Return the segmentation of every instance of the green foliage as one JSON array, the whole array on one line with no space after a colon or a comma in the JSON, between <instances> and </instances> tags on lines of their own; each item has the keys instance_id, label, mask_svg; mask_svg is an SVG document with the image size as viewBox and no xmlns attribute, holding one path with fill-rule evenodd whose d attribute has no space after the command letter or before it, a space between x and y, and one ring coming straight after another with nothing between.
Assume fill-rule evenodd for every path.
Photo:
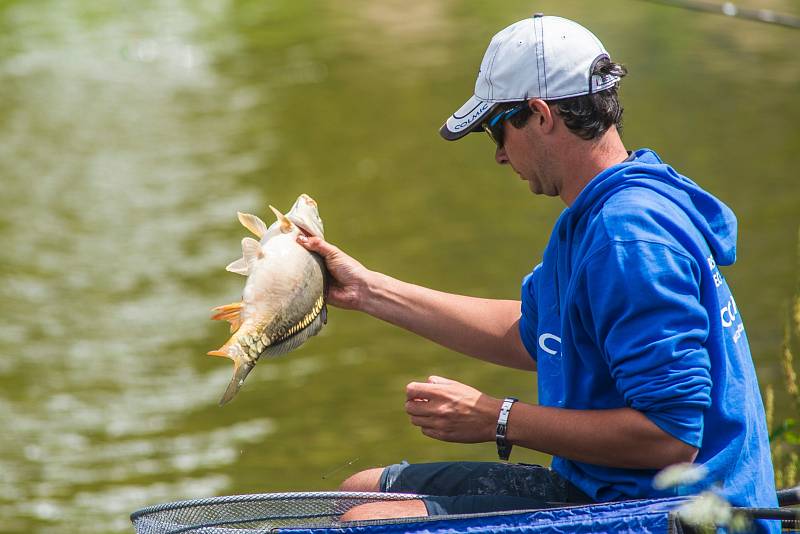
<instances>
[{"instance_id":1,"label":"green foliage","mask_svg":"<svg viewBox=\"0 0 800 534\"><path fill-rule=\"evenodd\" d=\"M773 387L770 383L765 390L765 399L767 419L776 484L778 488L792 487L798 484L798 471L800 471L800 420L789 417L774 425L774 412L775 392ZM800 414L800 386L794 364L794 350L797 346L800 339L800 276L798 282L798 287L792 299L789 316L785 327L783 344L781 352L781 361L784 378L784 388L794 413ZM798 243L798 271L800 274L800 237Z\"/></svg>"},{"instance_id":2,"label":"green foliage","mask_svg":"<svg viewBox=\"0 0 800 534\"><path fill-rule=\"evenodd\" d=\"M798 424L796 420L792 418L787 418L782 422L778 428L773 429L770 435L770 442L774 442L779 438L791 445L800 445L800 435L798 432Z\"/></svg>"}]
</instances>

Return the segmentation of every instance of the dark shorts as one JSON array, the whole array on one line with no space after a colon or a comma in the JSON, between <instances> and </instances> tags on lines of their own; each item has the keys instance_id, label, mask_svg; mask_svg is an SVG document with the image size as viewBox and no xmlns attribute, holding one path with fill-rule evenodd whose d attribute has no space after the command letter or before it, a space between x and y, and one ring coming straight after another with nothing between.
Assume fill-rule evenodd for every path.
<instances>
[{"instance_id":1,"label":"dark shorts","mask_svg":"<svg viewBox=\"0 0 800 534\"><path fill-rule=\"evenodd\" d=\"M589 497L571 483L550 469L541 466L524 464L510 464L495 462L446 462L422 464L402 463L385 467L380 479L381 491L391 493L413 493L427 495L423 500L430 516L536 509L594 502Z\"/></svg>"}]
</instances>

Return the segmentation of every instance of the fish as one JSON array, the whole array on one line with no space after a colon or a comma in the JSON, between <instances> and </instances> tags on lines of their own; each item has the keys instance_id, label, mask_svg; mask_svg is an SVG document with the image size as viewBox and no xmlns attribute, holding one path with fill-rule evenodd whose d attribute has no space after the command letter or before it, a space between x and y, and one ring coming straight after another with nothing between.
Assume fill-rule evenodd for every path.
<instances>
[{"instance_id":1,"label":"fish","mask_svg":"<svg viewBox=\"0 0 800 534\"><path fill-rule=\"evenodd\" d=\"M213 308L212 320L229 321L231 337L218 349L209 351L208 355L230 358L234 363L233 376L219 403L221 407L233 399L260 358L264 356L272 357L290 352L318 333L327 322L326 294L328 275L324 260L317 254L309 251L296 242L299 235L324 237L324 228L316 201L302 193L286 215L269 205L277 220L269 227L256 215L238 212L238 220L260 240L246 237L242 240L242 257L226 266L226 270L247 277L241 301Z\"/></svg>"}]
</instances>

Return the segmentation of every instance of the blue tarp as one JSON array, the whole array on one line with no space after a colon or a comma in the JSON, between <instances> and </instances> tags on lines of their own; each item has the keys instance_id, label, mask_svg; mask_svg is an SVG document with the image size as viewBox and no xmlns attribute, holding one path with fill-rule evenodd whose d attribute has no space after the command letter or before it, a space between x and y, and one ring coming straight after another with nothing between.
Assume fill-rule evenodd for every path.
<instances>
[{"instance_id":1,"label":"blue tarp","mask_svg":"<svg viewBox=\"0 0 800 534\"><path fill-rule=\"evenodd\" d=\"M364 534L417 533L441 534L466 532L471 534L504 532L520 534L603 533L665 533L672 532L670 512L686 499L674 498L632 501L542 510L517 513L505 513L479 516L383 524L376 524L339 528L280 529L280 534Z\"/></svg>"}]
</instances>

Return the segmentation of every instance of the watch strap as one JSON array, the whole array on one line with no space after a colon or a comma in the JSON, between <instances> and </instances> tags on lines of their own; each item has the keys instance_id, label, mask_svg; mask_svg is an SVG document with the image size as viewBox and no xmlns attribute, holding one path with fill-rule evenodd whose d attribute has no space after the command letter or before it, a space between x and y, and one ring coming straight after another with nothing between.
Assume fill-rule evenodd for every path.
<instances>
[{"instance_id":1,"label":"watch strap","mask_svg":"<svg viewBox=\"0 0 800 534\"><path fill-rule=\"evenodd\" d=\"M496 432L496 442L498 455L501 460L508 461L512 447L512 444L507 441L507 434L508 420L511 408L518 399L511 397L505 398L501 407L497 423Z\"/></svg>"}]
</instances>

